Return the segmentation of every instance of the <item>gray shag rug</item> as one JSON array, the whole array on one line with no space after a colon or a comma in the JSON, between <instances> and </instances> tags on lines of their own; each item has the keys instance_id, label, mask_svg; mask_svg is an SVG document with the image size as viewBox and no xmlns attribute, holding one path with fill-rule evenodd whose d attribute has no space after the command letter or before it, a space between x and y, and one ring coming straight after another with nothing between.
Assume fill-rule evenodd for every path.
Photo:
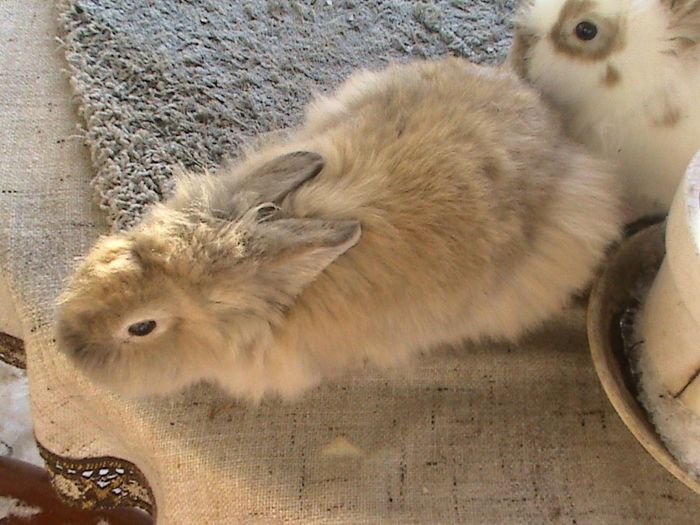
<instances>
[{"instance_id":1,"label":"gray shag rug","mask_svg":"<svg viewBox=\"0 0 700 525\"><path fill-rule=\"evenodd\" d=\"M270 1L186 0L61 0L62 38L96 172L93 183L96 197L115 231L135 225L148 204L160 200L172 190L172 170L177 164L193 170L212 169L226 157L235 157L244 145L262 133L299 124L305 105L314 94L332 89L358 67L377 67L392 60L458 55L479 63L498 63L504 58L511 36L510 20L517 0L449 0L426 2L395 0L374 1L346 0Z\"/></svg>"}]
</instances>

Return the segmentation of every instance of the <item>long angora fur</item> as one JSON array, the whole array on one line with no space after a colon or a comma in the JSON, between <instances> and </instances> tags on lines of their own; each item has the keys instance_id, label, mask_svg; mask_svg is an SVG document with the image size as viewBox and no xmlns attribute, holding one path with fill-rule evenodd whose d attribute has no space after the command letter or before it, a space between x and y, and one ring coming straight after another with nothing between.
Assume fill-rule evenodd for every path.
<instances>
[{"instance_id":1,"label":"long angora fur","mask_svg":"<svg viewBox=\"0 0 700 525\"><path fill-rule=\"evenodd\" d=\"M510 60L519 75L542 92L563 114L566 126L574 138L613 162L619 169L626 192L626 219L631 220L645 214L667 212L680 180L695 152L700 150L700 0L524 0L516 25L516 32ZM587 23L588 33L580 33Z\"/></svg>"},{"instance_id":2,"label":"long angora fur","mask_svg":"<svg viewBox=\"0 0 700 525\"><path fill-rule=\"evenodd\" d=\"M572 293L586 286L619 228L618 199L609 167L563 137L557 119L541 102L538 95L506 70L482 68L455 58L430 62L417 62L354 75L332 97L319 99L309 107L305 124L281 142L265 146L237 165L213 174L182 176L170 201L154 206L142 223L131 231L103 237L77 268L60 299L58 318L59 348L92 378L126 395L164 394L201 380L214 382L236 397L255 401L269 394L290 399L332 375L368 364L381 367L395 365L420 350L468 339L515 339L562 308ZM148 335L133 335L134 330L151 331Z\"/></svg>"}]
</instances>

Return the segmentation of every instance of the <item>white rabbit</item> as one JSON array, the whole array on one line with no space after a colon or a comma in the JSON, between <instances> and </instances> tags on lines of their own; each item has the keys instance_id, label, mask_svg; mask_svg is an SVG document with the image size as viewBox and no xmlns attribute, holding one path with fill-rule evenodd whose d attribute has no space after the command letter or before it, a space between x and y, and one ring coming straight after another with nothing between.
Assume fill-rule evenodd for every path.
<instances>
[{"instance_id":1,"label":"white rabbit","mask_svg":"<svg viewBox=\"0 0 700 525\"><path fill-rule=\"evenodd\" d=\"M539 90L562 111L567 128L575 138L618 164L623 181L627 202L626 218L630 220L646 214L667 212L681 177L695 152L700 149L700 0L525 0L516 21L516 32L510 60L516 71Z\"/></svg>"},{"instance_id":2,"label":"white rabbit","mask_svg":"<svg viewBox=\"0 0 700 525\"><path fill-rule=\"evenodd\" d=\"M538 94L506 70L482 68L457 59L394 66L380 72L355 74L334 96L316 101L309 109L305 125L286 140L267 145L236 166L211 174L186 176L178 181L175 197L155 207L133 231L103 237L77 268L60 299L57 328L59 348L93 379L127 395L163 394L201 380L214 382L236 397L255 401L270 393L289 399L331 376L366 364L390 367L421 350L466 339L499 338L514 339L558 311L574 292L586 286L609 245L618 235L620 220L614 177L608 166L565 137L556 116L541 101Z\"/></svg>"}]
</instances>

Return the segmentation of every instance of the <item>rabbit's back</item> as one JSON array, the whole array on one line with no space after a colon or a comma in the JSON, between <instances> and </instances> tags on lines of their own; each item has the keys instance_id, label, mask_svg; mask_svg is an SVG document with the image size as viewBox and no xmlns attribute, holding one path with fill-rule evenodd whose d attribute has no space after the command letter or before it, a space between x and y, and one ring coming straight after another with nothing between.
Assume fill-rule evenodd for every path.
<instances>
[{"instance_id":1,"label":"rabbit's back","mask_svg":"<svg viewBox=\"0 0 700 525\"><path fill-rule=\"evenodd\" d=\"M569 294L586 284L607 243L617 234L617 200L606 165L590 158L562 136L557 118L545 108L537 95L506 71L478 67L457 59L396 66L380 73L362 73L350 79L335 96L312 105L299 140L327 160L322 174L296 191L287 204L295 215L360 219L363 234L358 244L326 270L302 295L286 329L297 344L322 353L356 340L359 354L382 352L372 360L393 359L395 346L409 349L467 337L513 337L563 304ZM354 354L346 351L337 353L345 360Z\"/></svg>"},{"instance_id":2,"label":"rabbit's back","mask_svg":"<svg viewBox=\"0 0 700 525\"><path fill-rule=\"evenodd\" d=\"M311 109L305 138L326 157L326 166L320 176L297 191L292 200L296 214L359 218L363 223L364 238L373 231L421 251L428 247L444 251L445 261L452 264L458 254L461 271L483 272L485 263L507 246L527 241L553 197L553 188L560 183L560 166L571 145L561 139L555 118L542 106L537 95L508 73L474 66L458 59L398 66L380 73L363 73L349 80L334 99L323 101Z\"/></svg>"}]
</instances>

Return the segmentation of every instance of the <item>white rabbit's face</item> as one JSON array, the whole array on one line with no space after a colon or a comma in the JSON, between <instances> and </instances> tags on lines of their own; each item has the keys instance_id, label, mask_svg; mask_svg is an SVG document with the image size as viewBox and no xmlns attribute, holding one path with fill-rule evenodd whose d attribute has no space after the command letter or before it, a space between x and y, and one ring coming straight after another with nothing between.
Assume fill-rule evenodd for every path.
<instances>
[{"instance_id":1,"label":"white rabbit's face","mask_svg":"<svg viewBox=\"0 0 700 525\"><path fill-rule=\"evenodd\" d=\"M658 0L533 0L525 5L518 18L516 36L511 55L511 61L521 76L533 84L556 103L566 109L607 112L615 109L622 100L641 96L639 90L652 89L654 69L663 49L664 28L667 23Z\"/></svg>"}]
</instances>

